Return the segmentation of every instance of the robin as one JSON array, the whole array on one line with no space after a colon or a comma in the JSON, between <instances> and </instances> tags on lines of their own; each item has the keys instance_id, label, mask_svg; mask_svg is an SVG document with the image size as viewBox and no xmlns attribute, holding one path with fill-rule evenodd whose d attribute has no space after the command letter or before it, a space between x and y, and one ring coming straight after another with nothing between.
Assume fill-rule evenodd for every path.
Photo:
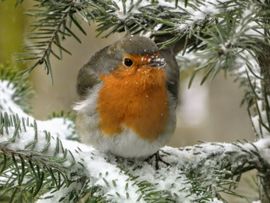
<instances>
[{"instance_id":1,"label":"robin","mask_svg":"<svg viewBox=\"0 0 270 203\"><path fill-rule=\"evenodd\" d=\"M102 49L92 56L89 61L80 69L77 80L77 91L81 100L74 108L77 112L77 130L83 142L89 143L98 149L105 152L109 152L118 156L129 158L145 158L157 153L160 148L166 143L173 133L175 128L176 118L175 112L178 98L178 87L179 73L176 61L174 55L168 50L160 51L155 43L148 38L140 36L128 36Z\"/></svg>"}]
</instances>

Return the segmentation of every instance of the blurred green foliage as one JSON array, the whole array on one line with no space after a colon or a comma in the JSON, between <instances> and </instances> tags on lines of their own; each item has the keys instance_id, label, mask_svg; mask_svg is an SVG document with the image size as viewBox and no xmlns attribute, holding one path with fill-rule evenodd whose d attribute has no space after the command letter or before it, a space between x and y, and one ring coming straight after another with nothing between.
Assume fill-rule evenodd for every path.
<instances>
[{"instance_id":1,"label":"blurred green foliage","mask_svg":"<svg viewBox=\"0 0 270 203\"><path fill-rule=\"evenodd\" d=\"M14 0L9 0L5 1L1 1L0 4L0 63L4 63L8 62L14 65L16 65L16 61L15 54L21 51L22 51L24 32L26 21L23 8L22 5L20 5L16 6L16 1Z\"/></svg>"}]
</instances>

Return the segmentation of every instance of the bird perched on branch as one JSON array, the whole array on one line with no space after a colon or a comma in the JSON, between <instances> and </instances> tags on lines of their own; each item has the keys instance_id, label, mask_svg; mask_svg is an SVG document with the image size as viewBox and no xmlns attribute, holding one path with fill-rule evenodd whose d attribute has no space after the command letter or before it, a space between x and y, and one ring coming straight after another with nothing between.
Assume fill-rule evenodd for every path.
<instances>
[{"instance_id":1,"label":"bird perched on branch","mask_svg":"<svg viewBox=\"0 0 270 203\"><path fill-rule=\"evenodd\" d=\"M168 140L174 132L176 118L175 113L178 96L178 89L179 73L176 61L174 55L170 49L159 51L157 45L151 40L147 38L139 36L130 36L102 49L90 58L89 62L81 68L78 75L77 90L82 100L73 108L78 112L76 124L78 132L83 142L91 144L99 150L112 153L118 156L132 158L147 157L156 153Z\"/></svg>"}]
</instances>

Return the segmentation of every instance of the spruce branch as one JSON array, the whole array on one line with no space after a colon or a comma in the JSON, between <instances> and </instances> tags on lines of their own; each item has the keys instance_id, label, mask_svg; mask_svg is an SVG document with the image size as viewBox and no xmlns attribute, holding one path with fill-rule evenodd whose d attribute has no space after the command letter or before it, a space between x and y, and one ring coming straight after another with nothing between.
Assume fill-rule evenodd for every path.
<instances>
[{"instance_id":1,"label":"spruce branch","mask_svg":"<svg viewBox=\"0 0 270 203\"><path fill-rule=\"evenodd\" d=\"M15 91L12 95L12 100L21 107L24 111L29 112L30 112L31 108L29 105L29 101L33 94L33 91L27 78L24 74L24 76L17 71L13 69L10 65L5 64L7 65L0 64L0 80L4 80L7 86L14 87L13 89L12 87L12 92ZM5 90L3 87L3 91L1 94L1 98L3 93L4 96L5 94ZM3 108L0 104L0 110L3 110Z\"/></svg>"},{"instance_id":2,"label":"spruce branch","mask_svg":"<svg viewBox=\"0 0 270 203\"><path fill-rule=\"evenodd\" d=\"M200 71L204 71L203 83L208 80L214 78L217 73L221 70L231 73L240 84L245 91L245 95L243 99L243 103L247 104L247 110L250 116L255 134L258 139L265 137L266 138L270 136L269 95L269 52L269 43L268 24L269 20L266 14L269 14L269 2L251 1L233 1L233 9L229 11L225 18L216 17L217 24L209 25L196 36L200 41L200 47L195 49L195 57L203 60L197 61L199 65L194 74ZM270 202L269 177L268 166L258 169L261 182L261 202ZM249 170L251 166L249 165L245 170ZM241 168L240 174L243 172ZM189 48L193 51L194 49Z\"/></svg>"},{"instance_id":3,"label":"spruce branch","mask_svg":"<svg viewBox=\"0 0 270 203\"><path fill-rule=\"evenodd\" d=\"M29 199L34 201L49 190L58 190L70 186L71 183L78 182L82 184L87 180L80 175L76 174L72 169L75 163L71 153L63 148L61 141L57 139L53 147L53 139L48 132L43 131L45 137L39 137L39 132L35 123L27 123L24 118L20 118L17 116L5 114L0 114L1 127L0 130L0 146L1 174L0 172L1 180L1 197L5 198L9 198L12 202L16 202L24 196L25 202L29 202ZM19 143L22 136L30 136L31 132L31 128L33 131L34 137L27 142L29 143ZM46 139L45 143L41 147L39 139ZM55 150L47 155L45 154L50 151L50 146ZM72 193L65 198L73 199L71 197Z\"/></svg>"},{"instance_id":4,"label":"spruce branch","mask_svg":"<svg viewBox=\"0 0 270 203\"><path fill-rule=\"evenodd\" d=\"M106 1L108 0L89 2L84 0L79 2L71 1L37 1L36 9L28 11L37 19L33 24L35 29L28 39L32 39L32 45L27 47L28 53L21 58L35 62L30 69L31 70L40 64L44 64L48 74L51 72L50 57L53 56L60 60L62 59L62 52L71 53L62 46L62 41L67 37L75 38L79 42L81 42L80 38L73 31L71 25L75 25L82 33L86 34L78 18L80 18L89 23L95 21L98 25L97 32L104 37L108 36L116 32L126 32L130 34L149 34L154 38L161 49L175 46L175 52L181 51L183 43L185 48L189 47L198 48L201 41L197 36L206 28L216 24L226 20L227 17L222 16L228 12L227 7L230 7L230 12L235 14L239 11L239 7L248 4L241 2L237 4L227 0L221 1L206 1L196 0L183 3L178 1L143 1L139 0L133 1ZM60 48L57 54L55 47ZM178 48L177 44L181 44L180 49ZM211 9L205 11L209 6Z\"/></svg>"},{"instance_id":5,"label":"spruce branch","mask_svg":"<svg viewBox=\"0 0 270 203\"><path fill-rule=\"evenodd\" d=\"M182 49L182 58L194 53L198 67L195 72L204 71L203 83L213 78L222 70L234 75L246 92L244 99L252 122L253 127L258 139L265 138L254 143L241 143L227 144L213 143L198 145L181 149L163 148L165 160L171 163L171 168L162 167L160 171L154 171L152 162L147 163L140 161L131 162L124 160L119 160L115 157L103 154L72 141L75 146L79 145L84 150L74 149L66 143L67 134L74 134L74 130L70 133L64 130L52 130L54 140L60 140L66 144L71 153L65 157L69 159L74 156L75 169L82 169L84 174L90 181L79 186L75 183L66 188L56 191L62 194L72 193L76 197L89 195L89 202L92 196L105 201L117 200L121 201L134 200L150 202L160 200L180 200L184 194L190 201L202 202L211 201L222 191L232 193L231 189L240 179L242 173L257 168L262 187L261 192L261 198L263 202L269 202L269 137L270 133L269 96L269 15L270 9L268 1L234 1L230 0L214 1L205 1L197 0L181 2L153 1L108 1L104 0L91 2L83 1L78 2L68 1L37 1L37 8L34 13L37 20L34 24L36 29L31 37L34 43L27 48L31 51L24 58L34 61L33 70L40 62L45 65L47 73L51 73L50 56L62 60L62 52L71 53L62 46L62 41L67 37L72 37L81 42L80 38L74 34L71 25L75 25L81 32L85 33L77 18L79 17L89 22L93 20L98 23L98 34L107 36L115 32L122 32L126 31L130 34L149 34L153 37L161 48L173 47L174 54ZM0 99L0 109L3 113L3 120L9 122L1 123L1 129L8 135L20 133L19 128L11 128L16 120L38 126L32 130L34 136L27 146L32 150L36 150L40 139L40 133L36 129L44 130L48 128L39 121L35 123L33 118L23 112L19 106L12 102L16 86L8 82L0 84L0 88L4 89L4 99ZM52 147L50 143L52 139L48 130L41 150L48 153ZM69 128L59 120L48 121L53 125L58 122L66 129L72 129L74 125L71 120ZM17 143L20 136L25 137L21 135L10 138L3 143ZM165 181L173 189L169 190L162 185ZM100 165L99 174L91 164ZM51 198L52 202L63 198L55 195L55 199ZM128 189L123 188L123 182L128 182ZM82 195L77 188L86 188ZM56 149L62 146L55 144ZM111 170L104 170L104 166ZM167 177L162 176L163 172Z\"/></svg>"},{"instance_id":6,"label":"spruce branch","mask_svg":"<svg viewBox=\"0 0 270 203\"><path fill-rule=\"evenodd\" d=\"M28 52L22 58L35 62L30 69L31 70L40 64L44 64L48 74L51 72L50 57L53 56L60 60L62 59L62 51L71 54L71 52L62 46L62 41L67 37L71 37L81 42L80 38L74 32L71 25L75 25L83 34L86 34L78 18L80 18L87 22L96 21L98 25L97 31L99 35L106 37L116 32L126 32L130 34L150 34L150 36L155 38L161 49L172 46L176 47L175 52L182 50L184 44L184 51L207 50L212 56L211 65L207 69L203 83L210 75L212 79L219 70L220 63L228 63L223 67L230 67L232 61L235 54L239 55L243 50L251 49L259 51L256 45L262 30L267 28L265 21L267 18L267 3L255 1L232 1L228 0L218 1L208 1L194 0L183 3L176 1L166 2L162 0L158 1L108 1L104 0L91 2L85 1L76 2L72 1L37 1L36 9L28 11L37 19L33 24L35 30L29 37L32 41L32 45L27 47Z\"/></svg>"},{"instance_id":7,"label":"spruce branch","mask_svg":"<svg viewBox=\"0 0 270 203\"><path fill-rule=\"evenodd\" d=\"M7 182L10 187L1 187L15 193L7 193L15 198L24 197L26 202L34 200L52 202L76 202L81 199L88 201L113 202L180 202L184 199L191 202L217 202L221 191L233 194L232 189L237 183L241 174L255 168L263 174L269 169L270 157L269 159L270 142L267 138L254 143L237 143L233 144L215 143L208 143L182 148L163 147L160 156L170 164L169 168L163 164L159 171L155 169L155 160L131 160L119 158L109 154L104 154L89 146L68 139L68 135L74 126L68 121L62 122L56 118L46 121L36 121L28 115L19 110L12 99L7 102L14 111L5 111L3 99L12 98L14 86L6 85L0 79L0 88L5 89L4 97L0 99L0 106L4 109L0 115L0 144L2 153L0 154L1 162L6 163L0 176L4 186ZM22 191L17 190L17 185Z\"/></svg>"},{"instance_id":8,"label":"spruce branch","mask_svg":"<svg viewBox=\"0 0 270 203\"><path fill-rule=\"evenodd\" d=\"M262 101L261 108L256 110L258 114L263 114L263 119L261 115L261 118L259 122L262 129L263 127L266 132L268 133L263 133L262 136L270 136L270 101L269 103L270 97L270 62L269 58L270 54L270 44L266 45L262 45L262 47L263 52L258 53L258 62L260 66L260 70L262 79L260 80L261 82L261 92L262 98L261 103ZM270 175L270 171L269 169L265 169L265 170L258 174L261 185L260 192L260 198L262 202L262 203L266 203L270 201L270 185L269 181ZM269 35L268 31L266 31L264 36L268 37ZM257 103L259 102L258 100Z\"/></svg>"},{"instance_id":9,"label":"spruce branch","mask_svg":"<svg viewBox=\"0 0 270 203\"><path fill-rule=\"evenodd\" d=\"M22 199L30 199L34 200L41 194L51 188L58 188L70 185L71 180L66 176L68 169L57 163L57 161L52 159L52 157L44 157L44 155L40 154L31 153L23 151L16 151L8 149L6 146L1 145L0 148L1 153L0 157L2 167L1 168L1 173L0 175L2 178L0 186L0 194L2 201L5 199L10 199L11 202L16 202ZM25 198L21 198L25 196Z\"/></svg>"},{"instance_id":10,"label":"spruce branch","mask_svg":"<svg viewBox=\"0 0 270 203\"><path fill-rule=\"evenodd\" d=\"M31 41L30 45L26 46L27 53L22 54L21 59L28 61L34 61L34 64L29 68L29 72L39 65L44 64L47 74L51 74L52 70L50 60L51 55L55 57L61 61L63 53L71 54L71 52L62 46L62 41L67 37L72 37L76 39L80 44L81 42L78 36L71 30L71 26L73 25L79 29L83 34L87 34L86 33L78 21L75 15L77 11L82 9L84 4L79 2L71 1L37 1L37 3L32 10L27 13L36 19L32 25L33 29L29 37Z\"/></svg>"},{"instance_id":11,"label":"spruce branch","mask_svg":"<svg viewBox=\"0 0 270 203\"><path fill-rule=\"evenodd\" d=\"M75 141L67 140L67 136L62 134L68 134L72 127L67 121L59 123L59 121L54 119L44 122L34 120L25 114L21 118L18 110L19 115L14 115L14 110L7 113L2 112L0 121L1 121L0 141L1 145L6 147L4 152L10 151L30 155L23 158L24 162L29 156L33 164L38 164L39 168L44 168L42 164L48 163L47 167L54 167L62 172L72 182L64 187L45 187L47 182L53 181L52 177L58 177L56 172L48 174L47 179L39 179L39 187L44 186L37 195L38 201L44 200L53 202L64 201L73 202L83 197L99 199L105 202L114 201L120 202L131 201L146 202L169 201L173 202L182 200L183 196L191 201L203 202L207 201L211 202L217 195L221 191L229 191L226 186L234 181L227 181L228 177L223 174L230 174L230 166L236 160L228 160L227 169L221 170L224 165L215 163L223 163L225 158L232 157L232 155L222 155L229 149L226 145L218 146L205 144L181 149L176 149L167 147L163 148L163 158L172 165L169 167L164 166L158 171L155 170L155 163L138 160L133 160L119 159L111 155L101 153L91 147L79 143ZM35 174L30 172L22 179L20 175L14 176L14 182L20 180L24 183L26 188L31 188L27 181L26 177L30 177ZM244 154L240 157L245 157L248 153L243 152L237 148L232 148L236 155L238 153ZM26 192L28 201L36 197ZM9 100L9 105L14 108L14 100ZM6 91L5 98L12 98L12 95L6 96L10 91ZM20 167L21 159L15 159ZM15 87L9 86L1 87L9 89ZM3 106L2 99L0 97L0 106ZM56 125L60 132L54 129ZM198 184L198 181L204 182L204 184ZM20 170L17 174L23 174ZM8 180L10 174L7 173ZM36 180L34 177L30 180ZM20 168L15 166L14 169ZM27 168L23 171L28 171ZM216 180L213 184L213 179Z\"/></svg>"}]
</instances>

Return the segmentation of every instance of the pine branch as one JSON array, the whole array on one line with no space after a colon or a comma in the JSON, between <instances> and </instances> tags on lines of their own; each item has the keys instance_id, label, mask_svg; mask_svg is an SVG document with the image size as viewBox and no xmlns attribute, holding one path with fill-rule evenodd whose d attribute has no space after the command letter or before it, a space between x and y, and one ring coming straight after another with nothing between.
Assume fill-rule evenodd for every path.
<instances>
[{"instance_id":1,"label":"pine branch","mask_svg":"<svg viewBox=\"0 0 270 203\"><path fill-rule=\"evenodd\" d=\"M258 61L260 66L261 74L262 79L260 80L261 82L261 92L263 100L262 101L262 108L257 112L260 112L264 114L264 118L263 119L262 118L260 123L267 131L268 136L270 136L270 83L270 59L269 61L270 53L270 43L267 47L267 45L262 45L262 48L263 52L258 54ZM266 203L270 201L270 185L269 181L270 175L270 170L265 169L260 175L259 173L259 179L261 184L260 193L262 203ZM269 36L268 29L265 33L266 36Z\"/></svg>"},{"instance_id":2,"label":"pine branch","mask_svg":"<svg viewBox=\"0 0 270 203\"><path fill-rule=\"evenodd\" d=\"M181 51L183 44L185 49L190 46L194 48L198 47L201 42L199 34L213 25L219 23L228 21L227 7L231 8L229 12L235 15L239 12L240 6L244 7L249 4L242 1L238 3L226 0L222 1L205 1L197 0L185 2L185 4L178 1L143 1L139 0L133 1L106 1L108 0L89 2L84 0L79 2L67 1L53 2L55 1L38 1L37 8L28 12L36 18L36 20L33 25L36 30L31 34L30 38L33 44L27 47L29 53L21 57L26 60L35 61L30 70L36 67L40 64L44 64L48 74L51 72L50 57L52 55L61 61L63 52L72 54L62 46L62 41L67 37L75 38L78 42L82 42L70 27L74 24L82 33L86 34L84 30L77 19L78 17L89 23L95 20L98 24L97 33L105 37L116 32L126 32L130 34L149 34L153 37L158 39L157 42L161 49L175 46L174 52ZM56 53L55 47L59 47L59 53ZM208 6L212 9L205 10ZM181 47L176 45L181 43Z\"/></svg>"},{"instance_id":3,"label":"pine branch","mask_svg":"<svg viewBox=\"0 0 270 203\"><path fill-rule=\"evenodd\" d=\"M4 80L6 85L10 87L12 89L13 95L10 95L12 100L18 105L26 112L30 112L31 108L29 105L29 101L33 94L33 92L32 88L31 88L26 76L19 73L11 67L7 65L0 64L0 80ZM6 104L4 108L8 108L8 104ZM0 110L3 110L3 107L0 106ZM4 96L6 92L3 92ZM1 96L2 98L2 94L1 92Z\"/></svg>"},{"instance_id":4,"label":"pine branch","mask_svg":"<svg viewBox=\"0 0 270 203\"><path fill-rule=\"evenodd\" d=\"M51 188L56 188L65 187L69 185L72 181L66 176L68 170L61 165L57 165L57 161L52 159L51 157L44 157L44 155L40 154L31 153L22 151L14 151L9 149L1 144L0 149L0 160L2 166L1 169L1 178L2 176L0 187L0 201L9 200L12 202L17 202L23 199L29 200L29 196L32 201L38 197L45 191Z\"/></svg>"},{"instance_id":5,"label":"pine branch","mask_svg":"<svg viewBox=\"0 0 270 203\"><path fill-rule=\"evenodd\" d=\"M55 192L61 190L66 190L69 192L64 195L58 196L57 201L61 201L76 202L85 195L86 190L81 191L82 188L88 188L89 179L83 173L84 168L80 163L76 164L73 155L70 150L65 149L61 140L44 130L42 131L39 130L36 123L32 123L24 118L20 118L17 116L5 114L0 114L1 127L0 130L0 138L1 164L2 166L0 175L1 179L0 192L6 196L2 196L10 199L14 202L24 196L25 202L29 202L29 200L36 200L42 198L49 199L56 195Z\"/></svg>"},{"instance_id":6,"label":"pine branch","mask_svg":"<svg viewBox=\"0 0 270 203\"><path fill-rule=\"evenodd\" d=\"M230 10L224 19L217 18L217 24L212 26L206 26L208 27L196 36L200 41L200 47L196 49L198 58L196 62L200 65L193 75L200 71L204 71L205 75L202 80L202 84L209 79L213 79L220 70L224 70L231 73L237 80L245 91L245 96L242 103L247 104L247 109L251 118L254 132L258 139L265 137L269 137L270 133L269 98L269 63L269 36L268 32L269 28L268 24L269 20L266 14L270 11L268 2L257 2L232 1L235 9L237 6L241 9ZM261 198L262 202L270 202L269 178L268 165L259 169L259 177L262 186L261 193ZM244 172L241 169L240 173ZM247 167L248 171L250 166Z\"/></svg>"},{"instance_id":7,"label":"pine branch","mask_svg":"<svg viewBox=\"0 0 270 203\"><path fill-rule=\"evenodd\" d=\"M105 202L116 201L124 202L128 201L149 202L172 202L184 200L183 198L198 202L211 202L219 191L230 191L224 187L234 182L228 181L224 174L230 174L230 163L236 163L228 161L227 168L220 170L224 166L216 164L224 161L223 154L228 148L225 146L212 148L216 145L201 145L180 150L167 147L163 149L164 157L172 166L168 168L163 166L159 171L155 170L155 163L138 160L128 160L101 153L91 147L67 139L74 128L71 121L56 118L46 121L36 121L30 116L22 112L12 99L15 91L11 91L17 86L7 85L0 80L1 92L5 92L4 97L0 97L1 115L1 120L0 140L2 153L0 157L8 157L5 162L11 164L6 165L3 176L3 185L7 183L10 187L3 187L2 190L17 191L17 193L6 193L11 196L16 194L15 199L23 196L26 202L36 199L53 202L63 201L74 202L84 197L91 201L95 199ZM242 151L235 147L235 153L241 153L245 155ZM210 153L210 148L217 153L214 157ZM34 170L39 170L41 175L36 176ZM51 182L62 173L61 179L56 178L57 182ZM33 163L34 169L29 163ZM206 184L198 184L199 181ZM19 187L21 192L15 189ZM33 190L38 192L28 192ZM20 184L11 184L19 182Z\"/></svg>"},{"instance_id":8,"label":"pine branch","mask_svg":"<svg viewBox=\"0 0 270 203\"><path fill-rule=\"evenodd\" d=\"M64 177L68 177L65 182L69 183L68 187L64 187L59 182L54 188L61 196L42 190L47 192L45 196L47 200L51 199L52 202L59 201L62 197L66 200L73 202L73 196L77 199L86 194L85 189L83 195L80 188L85 187L93 190L93 187L100 187L103 194L108 200L127 201L129 198L139 200L143 199L147 202L179 201L182 195L188 195L190 200L195 200L199 202L211 201L216 194L222 191L230 191L228 187L237 183L230 179L248 170L256 168L261 171L265 165L268 170L269 157L265 156L269 153L269 140L262 141L254 144L226 144L210 143L179 149L168 147L162 148L163 158L172 165L168 168L164 166L158 171L155 170L155 163L138 160L132 160L120 159L111 155L102 154L90 147L87 147L74 141L61 140L49 134L45 138L38 129L37 125L26 124L26 129L25 131L22 122L6 114L1 116L1 123L2 125L0 141L1 145L5 144L5 148L0 147L6 156L10 155L17 156L21 159L13 159L17 165L21 166L20 161L27 162L28 158L32 162L36 164L42 169L55 170L62 173ZM20 167L14 167L17 171L11 174L18 174L14 180L23 182L25 177L28 177L36 173L28 172L26 167L20 171ZM49 182L55 180L48 175L58 176L54 173L47 173L49 180L40 182L41 178L38 176L39 183L44 187L48 184L53 188ZM30 190L29 187L30 182L26 182L26 188ZM72 197L64 196L72 191ZM80 182L89 178L90 182ZM121 168L116 168L115 163L121 166ZM30 133L32 128L35 133ZM33 139L32 134L36 134ZM57 188L60 184L62 188ZM166 187L171 184L171 188ZM24 175L23 170L28 176ZM23 188L21 184L19 188Z\"/></svg>"},{"instance_id":9,"label":"pine branch","mask_svg":"<svg viewBox=\"0 0 270 203\"><path fill-rule=\"evenodd\" d=\"M252 169L258 169L261 178L263 187L262 194L263 201L268 202L270 196L268 179L269 175L269 144L268 138L270 134L269 95L269 66L268 62L269 32L269 1L234 1L230 0L214 1L203 1L199 0L189 1L182 4L177 1L173 2L161 1L108 1L104 0L91 2L83 1L78 2L66 1L38 1L36 13L37 20L34 25L36 29L32 36L33 46L28 47L30 51L38 51L26 54L26 58L34 61L32 69L42 62L45 66L47 73L51 73L50 59L52 55L58 59L62 59L62 52L71 53L62 46L62 40L67 37L73 37L80 43L80 38L71 30L71 25L75 25L81 32L85 33L76 17L80 17L88 22L95 20L98 24L97 32L101 35L107 36L115 32L122 32L126 31L131 34L150 34L162 49L172 48L174 54L182 49L183 58L189 54L194 54L195 62L199 65L195 72L204 71L204 76L201 83L214 78L222 70L232 73L246 91L244 100L248 105L248 111L252 120L254 131L258 138L266 137L266 139L253 143L219 144L215 143L200 145L180 150L164 148L164 157L172 164L171 168L162 168L160 172L153 171L152 165L138 161L131 163L125 160L118 160L114 157L101 154L93 149L83 148L88 152L93 153L91 160L85 156L85 151L77 152L71 147L72 154L76 154L75 165L81 166L81 158L85 159L82 164L87 168L85 176L91 181L83 186L92 192L98 186L97 197L105 201L119 200L123 201L132 199L140 201L175 200L181 199L181 195L186 195L190 201L202 202L214 200L220 191L231 192L230 187L239 181L241 174ZM30 123L34 123L34 119L22 111L19 106L12 102L14 94L5 93L5 101L0 99L0 112L7 112L6 117L18 113L22 122L27 122L21 118L26 117ZM102 175L96 175L96 169L90 166L87 162L108 167L114 173L105 172L103 168L98 168ZM79 194L75 184L57 192L66 194L72 191L75 196ZM161 173L168 174L166 183L174 189L169 190L163 187L160 183L165 180ZM52 135L73 134L74 130L70 133L53 130ZM132 190L123 189L122 182L128 182ZM36 121L39 129L45 129L41 121ZM0 88L4 89L8 88L6 84L0 82ZM37 141L33 138L30 146L36 146ZM1 123L9 131L10 125ZM50 148L49 144L45 141L45 149ZM112 177L119 176L120 182ZM60 138L65 141L67 135ZM55 120L49 122L56 124ZM57 47L60 52L55 52ZM68 130L73 128L73 123ZM116 167L115 163L122 166ZM179 182L174 182L176 177ZM17 89L13 85L12 90ZM59 200L58 195L55 200Z\"/></svg>"},{"instance_id":10,"label":"pine branch","mask_svg":"<svg viewBox=\"0 0 270 203\"><path fill-rule=\"evenodd\" d=\"M126 31L131 34L148 34L157 39L156 41L161 49L173 46L176 53L184 48L183 54L188 48L188 51L205 49L205 57L209 58L210 66L202 66L200 70L205 70L206 74L202 83L209 77L213 78L218 72L222 64L225 68L231 66L235 56L248 49L259 51L257 44L259 39L262 43L264 39L259 37L262 29L265 29L265 20L267 20L267 3L256 1L232 1L228 0L218 1L207 1L195 0L183 3L176 1L169 2L159 1L108 1L107 0L90 2L84 1L77 2L69 1L62 1L58 2L50 1L37 1L37 9L28 11L37 19L33 24L35 31L29 36L33 44L27 47L28 52L22 58L35 62L30 69L31 70L40 64L44 64L48 74L51 72L50 57L53 56L60 60L62 59L62 52L71 53L62 46L62 41L67 37L75 38L78 42L82 42L72 29L70 25L75 25L82 33L86 34L77 18L81 18L89 23L95 20L98 24L97 31L99 35L107 36L113 33ZM59 49L57 54L56 48Z\"/></svg>"},{"instance_id":11,"label":"pine branch","mask_svg":"<svg viewBox=\"0 0 270 203\"><path fill-rule=\"evenodd\" d=\"M32 25L33 29L29 37L31 41L30 45L26 47L27 53L22 54L21 57L22 60L30 61L34 61L34 64L27 70L30 71L39 65L43 64L46 69L47 74L51 74L52 70L50 61L51 55L55 57L61 61L63 53L71 54L71 52L62 46L62 41L67 37L72 37L81 43L79 38L71 29L72 24L79 29L83 34L87 34L86 33L77 20L75 15L77 11L82 9L84 4L87 2L83 3L72 1L61 1L57 2L53 1L39 1L34 7L36 8L29 11L29 15L30 15L36 19Z\"/></svg>"},{"instance_id":12,"label":"pine branch","mask_svg":"<svg viewBox=\"0 0 270 203\"><path fill-rule=\"evenodd\" d=\"M160 170L156 170L154 160L148 162L141 160L131 160L119 158L112 155L99 152L90 146L86 146L75 141L67 140L69 134L74 132L73 121L56 118L46 121L36 121L30 116L22 112L12 99L15 91L9 91L17 87L8 85L0 80L0 91L6 93L0 99L1 112L0 117L0 148L2 152L0 156L3 168L0 178L2 184L1 191L10 197L18 198L23 197L26 203L33 200L52 202L76 202L81 199L88 201L113 202L180 202L184 201L199 202L215 202L221 191L233 194L232 187L240 180L239 175L254 168L264 175L265 170L269 170L270 156L269 158L270 142L268 138L254 143L238 143L234 144L214 143L207 143L178 149L170 147L161 148L163 159L170 163L170 167L162 166ZM3 100L7 100L10 107L6 108ZM5 183L9 187L4 187Z\"/></svg>"}]
</instances>

